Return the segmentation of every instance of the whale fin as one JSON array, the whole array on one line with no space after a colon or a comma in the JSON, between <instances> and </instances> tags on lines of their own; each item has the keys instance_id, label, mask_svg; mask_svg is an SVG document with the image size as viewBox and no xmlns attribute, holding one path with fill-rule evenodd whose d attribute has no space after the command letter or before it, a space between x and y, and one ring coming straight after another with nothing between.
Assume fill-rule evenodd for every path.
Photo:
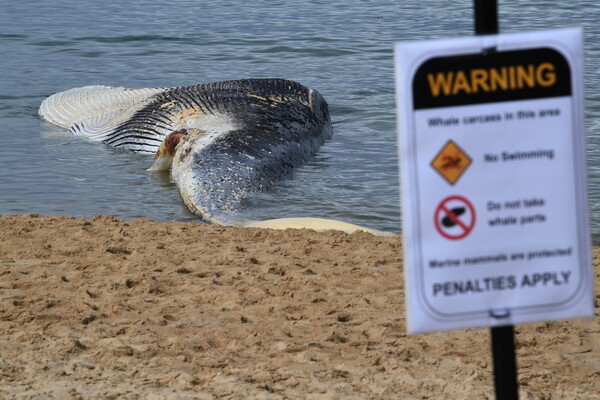
<instances>
[{"instance_id":1,"label":"whale fin","mask_svg":"<svg viewBox=\"0 0 600 400\"><path fill-rule=\"evenodd\" d=\"M121 124L131 118L133 114L144 106L157 94L167 90L163 88L128 89L121 87L114 87L98 85L76 88L54 94L43 101L39 109L39 115L49 122L69 130L73 135L84 136L97 141L102 141Z\"/></svg>"},{"instance_id":2,"label":"whale fin","mask_svg":"<svg viewBox=\"0 0 600 400\"><path fill-rule=\"evenodd\" d=\"M312 229L316 231L335 230L351 233L358 231L367 232L377 236L394 236L395 234L352 224L341 221L321 218L300 217L298 218L283 218L260 221L249 221L238 224L238 226L245 227L265 228L274 229Z\"/></svg>"}]
</instances>

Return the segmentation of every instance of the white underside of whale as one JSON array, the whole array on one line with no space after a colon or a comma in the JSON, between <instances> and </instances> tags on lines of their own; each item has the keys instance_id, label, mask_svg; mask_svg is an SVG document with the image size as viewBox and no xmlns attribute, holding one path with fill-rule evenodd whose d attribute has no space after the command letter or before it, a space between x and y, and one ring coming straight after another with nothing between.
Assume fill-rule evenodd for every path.
<instances>
[{"instance_id":1,"label":"white underside of whale","mask_svg":"<svg viewBox=\"0 0 600 400\"><path fill-rule=\"evenodd\" d=\"M69 90L54 94L43 101L38 111L39 115L49 122L69 130L73 135L86 137L95 141L102 141L118 126L131 118L135 113L146 105L153 96L168 89L165 88L150 88L134 89L97 85L93 85Z\"/></svg>"}]
</instances>

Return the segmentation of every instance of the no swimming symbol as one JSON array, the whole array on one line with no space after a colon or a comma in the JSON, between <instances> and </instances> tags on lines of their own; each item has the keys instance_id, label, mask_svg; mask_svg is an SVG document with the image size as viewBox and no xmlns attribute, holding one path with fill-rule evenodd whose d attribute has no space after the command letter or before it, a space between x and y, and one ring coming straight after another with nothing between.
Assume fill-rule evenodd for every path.
<instances>
[{"instance_id":1,"label":"no swimming symbol","mask_svg":"<svg viewBox=\"0 0 600 400\"><path fill-rule=\"evenodd\" d=\"M440 202L436 209L434 219L436 230L444 237L451 240L458 240L463 238L470 234L475 224L476 216L474 207L467 199L461 196L455 195L446 198Z\"/></svg>"}]
</instances>

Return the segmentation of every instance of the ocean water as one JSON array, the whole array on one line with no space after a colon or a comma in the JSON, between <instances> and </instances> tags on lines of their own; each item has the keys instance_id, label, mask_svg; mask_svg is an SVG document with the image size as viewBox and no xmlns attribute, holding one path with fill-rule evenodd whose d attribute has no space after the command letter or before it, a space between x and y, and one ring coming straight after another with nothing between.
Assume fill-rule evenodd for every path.
<instances>
[{"instance_id":1,"label":"ocean water","mask_svg":"<svg viewBox=\"0 0 600 400\"><path fill-rule=\"evenodd\" d=\"M160 1L21 0L0 2L0 138L0 213L30 213L90 217L102 213L126 219L144 217L156 220L199 220L185 208L168 174L147 172L152 158L121 151L76 137L42 122L36 114L41 100L53 93L75 87L93 84L133 87L174 86L231 79L277 77L295 80L319 91L329 102L335 136L322 147L316 158L268 193L257 195L240 218L257 220L293 216L310 216L336 219L393 232L401 232L392 43L401 41L473 35L472 0L450 1L309 1ZM527 31L581 25L585 30L586 131L588 140L589 186L593 233L600 234L600 3L591 0L566 2L538 1L499 1L500 28L502 32Z\"/></svg>"}]
</instances>

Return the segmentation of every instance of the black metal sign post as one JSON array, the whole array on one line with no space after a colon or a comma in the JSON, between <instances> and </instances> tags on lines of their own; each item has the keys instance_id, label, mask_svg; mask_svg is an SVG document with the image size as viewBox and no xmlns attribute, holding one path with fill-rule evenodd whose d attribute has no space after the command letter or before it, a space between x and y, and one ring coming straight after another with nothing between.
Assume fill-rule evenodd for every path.
<instances>
[{"instance_id":1,"label":"black metal sign post","mask_svg":"<svg viewBox=\"0 0 600 400\"><path fill-rule=\"evenodd\" d=\"M499 33L498 32L497 0L474 0L475 33L476 35L495 34Z\"/></svg>"},{"instance_id":2,"label":"black metal sign post","mask_svg":"<svg viewBox=\"0 0 600 400\"><path fill-rule=\"evenodd\" d=\"M497 400L518 400L518 390L517 375L516 358L514 342L514 332L513 325L506 325L508 326L491 327L491 337L495 390Z\"/></svg>"},{"instance_id":3,"label":"black metal sign post","mask_svg":"<svg viewBox=\"0 0 600 400\"><path fill-rule=\"evenodd\" d=\"M518 389L516 359L514 329L512 325L491 327L491 342L493 362L493 369L496 398L498 400L518 400ZM498 34L498 23L497 0L474 0L475 35Z\"/></svg>"}]
</instances>

